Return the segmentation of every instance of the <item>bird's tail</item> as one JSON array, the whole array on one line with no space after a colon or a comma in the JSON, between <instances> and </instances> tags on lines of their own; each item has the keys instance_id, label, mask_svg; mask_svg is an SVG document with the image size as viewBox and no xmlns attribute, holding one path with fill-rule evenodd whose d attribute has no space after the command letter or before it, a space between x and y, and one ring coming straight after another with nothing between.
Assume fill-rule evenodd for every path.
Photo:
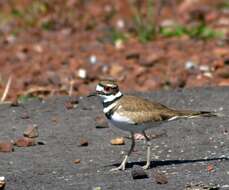
<instances>
[{"instance_id":1,"label":"bird's tail","mask_svg":"<svg viewBox=\"0 0 229 190\"><path fill-rule=\"evenodd\" d=\"M223 114L218 112L204 111L196 111L198 112L192 111L181 111L178 113L180 117L192 118L199 117L222 117L225 115Z\"/></svg>"}]
</instances>

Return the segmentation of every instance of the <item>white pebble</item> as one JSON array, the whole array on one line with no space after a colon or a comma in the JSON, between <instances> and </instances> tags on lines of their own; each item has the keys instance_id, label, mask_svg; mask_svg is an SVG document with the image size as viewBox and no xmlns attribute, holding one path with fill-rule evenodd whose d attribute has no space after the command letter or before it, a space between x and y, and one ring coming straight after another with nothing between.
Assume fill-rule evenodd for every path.
<instances>
[{"instance_id":1,"label":"white pebble","mask_svg":"<svg viewBox=\"0 0 229 190\"><path fill-rule=\"evenodd\" d=\"M77 75L79 77L83 79L85 79L87 76L87 71L86 70L81 68L81 69L78 70Z\"/></svg>"},{"instance_id":2,"label":"white pebble","mask_svg":"<svg viewBox=\"0 0 229 190\"><path fill-rule=\"evenodd\" d=\"M213 76L211 72L205 72L203 75L209 78L212 78Z\"/></svg>"},{"instance_id":3,"label":"white pebble","mask_svg":"<svg viewBox=\"0 0 229 190\"><path fill-rule=\"evenodd\" d=\"M125 22L123 21L125 20L119 19L116 24L118 28L119 28L121 29L125 27Z\"/></svg>"},{"instance_id":4,"label":"white pebble","mask_svg":"<svg viewBox=\"0 0 229 190\"><path fill-rule=\"evenodd\" d=\"M97 57L95 55L91 55L89 59L90 63L92 64L96 64L97 62Z\"/></svg>"},{"instance_id":5,"label":"white pebble","mask_svg":"<svg viewBox=\"0 0 229 190\"><path fill-rule=\"evenodd\" d=\"M221 188L229 188L229 185L227 183L226 185L222 185Z\"/></svg>"},{"instance_id":6,"label":"white pebble","mask_svg":"<svg viewBox=\"0 0 229 190\"><path fill-rule=\"evenodd\" d=\"M197 67L196 63L194 63L191 61L187 61L185 64L185 69L188 70L192 70L196 68Z\"/></svg>"},{"instance_id":7,"label":"white pebble","mask_svg":"<svg viewBox=\"0 0 229 190\"><path fill-rule=\"evenodd\" d=\"M210 70L208 65L200 65L199 70L203 72L208 72Z\"/></svg>"}]
</instances>

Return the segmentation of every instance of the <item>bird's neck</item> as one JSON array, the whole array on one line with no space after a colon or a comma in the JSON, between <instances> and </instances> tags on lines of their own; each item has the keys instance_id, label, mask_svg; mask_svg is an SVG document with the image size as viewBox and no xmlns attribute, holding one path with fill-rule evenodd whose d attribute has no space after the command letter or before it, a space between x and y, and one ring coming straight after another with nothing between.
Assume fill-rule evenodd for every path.
<instances>
[{"instance_id":1,"label":"bird's neck","mask_svg":"<svg viewBox=\"0 0 229 190\"><path fill-rule=\"evenodd\" d=\"M123 95L120 91L115 94L107 95L102 97L102 101L104 109L106 107L107 107L115 102L120 99Z\"/></svg>"}]
</instances>

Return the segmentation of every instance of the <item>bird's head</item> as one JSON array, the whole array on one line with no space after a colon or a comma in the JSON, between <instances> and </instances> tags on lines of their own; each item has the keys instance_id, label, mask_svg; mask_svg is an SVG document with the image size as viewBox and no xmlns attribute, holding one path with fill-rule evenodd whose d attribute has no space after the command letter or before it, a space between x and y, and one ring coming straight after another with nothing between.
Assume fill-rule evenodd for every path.
<instances>
[{"instance_id":1,"label":"bird's head","mask_svg":"<svg viewBox=\"0 0 229 190\"><path fill-rule=\"evenodd\" d=\"M97 96L101 97L103 102L107 102L111 101L117 97L117 96L121 96L122 95L120 91L119 92L119 88L116 81L114 80L102 80L97 84L96 89L96 91L88 96Z\"/></svg>"}]
</instances>

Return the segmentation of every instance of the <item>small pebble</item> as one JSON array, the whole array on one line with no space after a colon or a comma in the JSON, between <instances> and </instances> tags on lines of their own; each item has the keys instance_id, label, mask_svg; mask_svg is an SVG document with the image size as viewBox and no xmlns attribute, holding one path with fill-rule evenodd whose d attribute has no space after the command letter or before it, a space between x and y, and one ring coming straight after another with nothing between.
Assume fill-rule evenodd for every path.
<instances>
[{"instance_id":1,"label":"small pebble","mask_svg":"<svg viewBox=\"0 0 229 190\"><path fill-rule=\"evenodd\" d=\"M139 179L149 178L148 177L148 176L144 169L142 167L138 166L134 166L134 167L131 172L132 176L132 177L134 180Z\"/></svg>"},{"instance_id":2,"label":"small pebble","mask_svg":"<svg viewBox=\"0 0 229 190\"><path fill-rule=\"evenodd\" d=\"M36 143L35 139L26 137L22 137L20 138L15 141L15 145L19 147L23 147L34 146Z\"/></svg>"},{"instance_id":3,"label":"small pebble","mask_svg":"<svg viewBox=\"0 0 229 190\"><path fill-rule=\"evenodd\" d=\"M168 183L168 179L167 178L164 174L156 172L154 175L155 180L157 184L167 184Z\"/></svg>"},{"instance_id":4,"label":"small pebble","mask_svg":"<svg viewBox=\"0 0 229 190\"><path fill-rule=\"evenodd\" d=\"M187 61L185 64L185 69L188 70L193 70L197 68L197 64L192 62L193 61Z\"/></svg>"},{"instance_id":5,"label":"small pebble","mask_svg":"<svg viewBox=\"0 0 229 190\"><path fill-rule=\"evenodd\" d=\"M87 71L86 70L81 68L81 69L78 70L77 75L79 78L84 79L87 77Z\"/></svg>"},{"instance_id":6,"label":"small pebble","mask_svg":"<svg viewBox=\"0 0 229 190\"><path fill-rule=\"evenodd\" d=\"M212 172L214 170L214 166L211 164L210 163L207 167L207 171L210 172Z\"/></svg>"},{"instance_id":7,"label":"small pebble","mask_svg":"<svg viewBox=\"0 0 229 190\"><path fill-rule=\"evenodd\" d=\"M121 29L125 27L125 23L124 20L120 19L119 19L116 24L119 29Z\"/></svg>"},{"instance_id":8,"label":"small pebble","mask_svg":"<svg viewBox=\"0 0 229 190\"><path fill-rule=\"evenodd\" d=\"M110 143L113 145L124 145L125 143L124 138L122 137L118 137L116 138L111 140Z\"/></svg>"},{"instance_id":9,"label":"small pebble","mask_svg":"<svg viewBox=\"0 0 229 190\"><path fill-rule=\"evenodd\" d=\"M98 115L95 119L96 124L96 128L100 129L101 128L108 128L109 126L106 118L104 117L106 116L101 115L99 117Z\"/></svg>"},{"instance_id":10,"label":"small pebble","mask_svg":"<svg viewBox=\"0 0 229 190\"><path fill-rule=\"evenodd\" d=\"M14 151L13 144L10 142L0 142L0 152L5 152L5 153L9 152L13 152Z\"/></svg>"},{"instance_id":11,"label":"small pebble","mask_svg":"<svg viewBox=\"0 0 229 190\"><path fill-rule=\"evenodd\" d=\"M96 64L97 62L97 57L95 55L91 55L89 59L90 63L92 64Z\"/></svg>"},{"instance_id":12,"label":"small pebble","mask_svg":"<svg viewBox=\"0 0 229 190\"><path fill-rule=\"evenodd\" d=\"M23 137L35 138L39 136L38 129L39 128L35 125L29 125L26 130L25 130L23 135L25 136Z\"/></svg>"},{"instance_id":13,"label":"small pebble","mask_svg":"<svg viewBox=\"0 0 229 190\"><path fill-rule=\"evenodd\" d=\"M20 119L29 119L31 117L27 114L29 113L23 112L25 113L22 113L20 117L22 118Z\"/></svg>"},{"instance_id":14,"label":"small pebble","mask_svg":"<svg viewBox=\"0 0 229 190\"><path fill-rule=\"evenodd\" d=\"M200 71L204 72L208 72L210 69L208 65L200 65L199 68Z\"/></svg>"},{"instance_id":15,"label":"small pebble","mask_svg":"<svg viewBox=\"0 0 229 190\"><path fill-rule=\"evenodd\" d=\"M80 163L80 159L77 159L72 162L75 164L79 164Z\"/></svg>"},{"instance_id":16,"label":"small pebble","mask_svg":"<svg viewBox=\"0 0 229 190\"><path fill-rule=\"evenodd\" d=\"M4 175L3 177L2 175L0 178L0 190L3 190L4 189L6 184L5 179Z\"/></svg>"},{"instance_id":17,"label":"small pebble","mask_svg":"<svg viewBox=\"0 0 229 190\"><path fill-rule=\"evenodd\" d=\"M88 144L89 144L87 140L82 138L81 140L80 138L80 146L88 146Z\"/></svg>"}]
</instances>

